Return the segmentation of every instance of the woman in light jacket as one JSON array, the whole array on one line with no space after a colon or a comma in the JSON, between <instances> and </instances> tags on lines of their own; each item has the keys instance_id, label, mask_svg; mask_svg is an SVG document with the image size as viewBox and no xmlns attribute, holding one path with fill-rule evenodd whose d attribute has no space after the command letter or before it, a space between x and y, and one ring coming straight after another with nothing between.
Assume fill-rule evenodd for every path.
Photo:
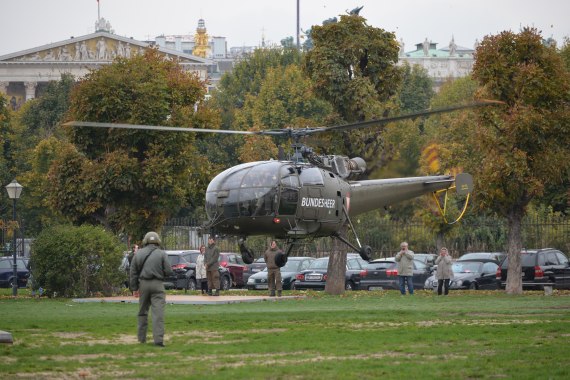
<instances>
[{"instance_id":1,"label":"woman in light jacket","mask_svg":"<svg viewBox=\"0 0 570 380\"><path fill-rule=\"evenodd\" d=\"M438 281L438 295L442 295L442 286L444 289L444 295L448 295L450 281L453 277L452 265L452 261L447 248L443 247L440 250L440 255L436 258L435 263L437 266L436 277Z\"/></svg>"},{"instance_id":2,"label":"woman in light jacket","mask_svg":"<svg viewBox=\"0 0 570 380\"><path fill-rule=\"evenodd\" d=\"M196 280L197 286L199 286L202 294L207 294L207 279L206 268L204 260L205 246L201 245L199 249L200 253L196 260Z\"/></svg>"}]
</instances>

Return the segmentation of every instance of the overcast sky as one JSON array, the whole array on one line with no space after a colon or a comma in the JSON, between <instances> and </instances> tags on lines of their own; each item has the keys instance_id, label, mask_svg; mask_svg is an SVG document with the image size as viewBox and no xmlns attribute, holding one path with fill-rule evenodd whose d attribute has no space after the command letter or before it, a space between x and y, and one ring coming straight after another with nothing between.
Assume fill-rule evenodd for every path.
<instances>
[{"instance_id":1,"label":"overcast sky","mask_svg":"<svg viewBox=\"0 0 570 380\"><path fill-rule=\"evenodd\" d=\"M300 23L303 30L359 6L365 6L359 14L367 19L369 25L396 33L397 38L404 40L406 51L413 50L415 44L422 42L425 38L437 43L440 48L447 46L453 35L458 46L472 47L476 39L506 30L517 32L524 26L533 26L542 31L543 37L554 37L560 44L564 36L570 36L570 0L564 0L369 0L300 0ZM116 34L141 40L152 39L159 35L194 34L200 18L204 18L209 36L225 36L229 46L254 46L259 44L263 34L266 41L279 43L281 39L296 34L296 0L100 0L100 15L109 21ZM0 0L0 56L75 37L93 33L98 14L97 0Z\"/></svg>"}]
</instances>

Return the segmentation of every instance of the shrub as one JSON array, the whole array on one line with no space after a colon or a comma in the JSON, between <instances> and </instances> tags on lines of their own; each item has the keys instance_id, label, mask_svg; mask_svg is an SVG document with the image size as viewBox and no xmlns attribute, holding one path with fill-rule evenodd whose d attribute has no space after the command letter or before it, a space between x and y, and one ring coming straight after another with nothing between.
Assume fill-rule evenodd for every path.
<instances>
[{"instance_id":1,"label":"shrub","mask_svg":"<svg viewBox=\"0 0 570 380\"><path fill-rule=\"evenodd\" d=\"M42 287L49 296L54 294L65 297L81 297L101 293L105 295L111 295L114 289L120 285L123 276L119 268L122 257L122 247L116 237L102 228L86 225L78 227L65 225L53 227L43 230L32 245L31 256L32 269L34 280L34 288Z\"/></svg>"}]
</instances>

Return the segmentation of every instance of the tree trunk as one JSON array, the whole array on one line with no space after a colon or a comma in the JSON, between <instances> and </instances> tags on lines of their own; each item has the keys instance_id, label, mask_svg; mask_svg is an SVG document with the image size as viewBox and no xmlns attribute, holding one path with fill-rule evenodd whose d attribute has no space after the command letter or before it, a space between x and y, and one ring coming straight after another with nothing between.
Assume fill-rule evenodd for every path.
<instances>
[{"instance_id":1,"label":"tree trunk","mask_svg":"<svg viewBox=\"0 0 570 380\"><path fill-rule=\"evenodd\" d=\"M520 253L522 249L521 228L522 220L524 213L523 208L514 206L509 212L507 216L508 222L508 234L507 238L508 250L508 269L506 285L506 293L518 295L522 294L522 281L521 258Z\"/></svg>"},{"instance_id":2,"label":"tree trunk","mask_svg":"<svg viewBox=\"0 0 570 380\"><path fill-rule=\"evenodd\" d=\"M444 234L442 231L438 231L436 235L436 250L435 255L439 254L439 250L444 246ZM451 252L451 249L450 250Z\"/></svg>"},{"instance_id":3,"label":"tree trunk","mask_svg":"<svg viewBox=\"0 0 570 380\"><path fill-rule=\"evenodd\" d=\"M325 286L325 293L332 295L342 295L345 291L346 269L346 245L337 239L333 239L332 253L330 254L327 272L327 278ZM346 226L341 229L341 233L346 237Z\"/></svg>"}]
</instances>

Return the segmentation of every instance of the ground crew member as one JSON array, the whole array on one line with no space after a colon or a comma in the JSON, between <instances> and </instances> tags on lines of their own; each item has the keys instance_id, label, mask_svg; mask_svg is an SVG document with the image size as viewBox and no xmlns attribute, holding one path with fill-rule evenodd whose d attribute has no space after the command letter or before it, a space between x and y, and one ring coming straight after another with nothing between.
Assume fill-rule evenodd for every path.
<instances>
[{"instance_id":1,"label":"ground crew member","mask_svg":"<svg viewBox=\"0 0 570 380\"><path fill-rule=\"evenodd\" d=\"M148 325L148 312L150 307L152 307L152 327L154 344L158 346L164 347L164 325L165 289L162 281L167 277L175 276L166 254L159 246L161 243L159 235L155 232L148 232L145 236L142 243L143 248L139 249L133 259L130 268L130 280L131 290L139 292L138 334L138 341L145 344Z\"/></svg>"},{"instance_id":2,"label":"ground crew member","mask_svg":"<svg viewBox=\"0 0 570 380\"><path fill-rule=\"evenodd\" d=\"M206 248L204 259L206 266L206 273L208 285L207 295L219 296L220 283L219 272L219 250L215 243L215 239L211 234L208 239L208 245Z\"/></svg>"},{"instance_id":3,"label":"ground crew member","mask_svg":"<svg viewBox=\"0 0 570 380\"><path fill-rule=\"evenodd\" d=\"M276 265L275 259L277 254L283 254L283 251L278 248L276 241L272 240L270 247L264 254L264 258L267 266L268 276L268 281L269 295L273 297L276 295L275 291L277 288L277 295L281 298L282 292L282 280L281 276L280 267Z\"/></svg>"}]
</instances>

